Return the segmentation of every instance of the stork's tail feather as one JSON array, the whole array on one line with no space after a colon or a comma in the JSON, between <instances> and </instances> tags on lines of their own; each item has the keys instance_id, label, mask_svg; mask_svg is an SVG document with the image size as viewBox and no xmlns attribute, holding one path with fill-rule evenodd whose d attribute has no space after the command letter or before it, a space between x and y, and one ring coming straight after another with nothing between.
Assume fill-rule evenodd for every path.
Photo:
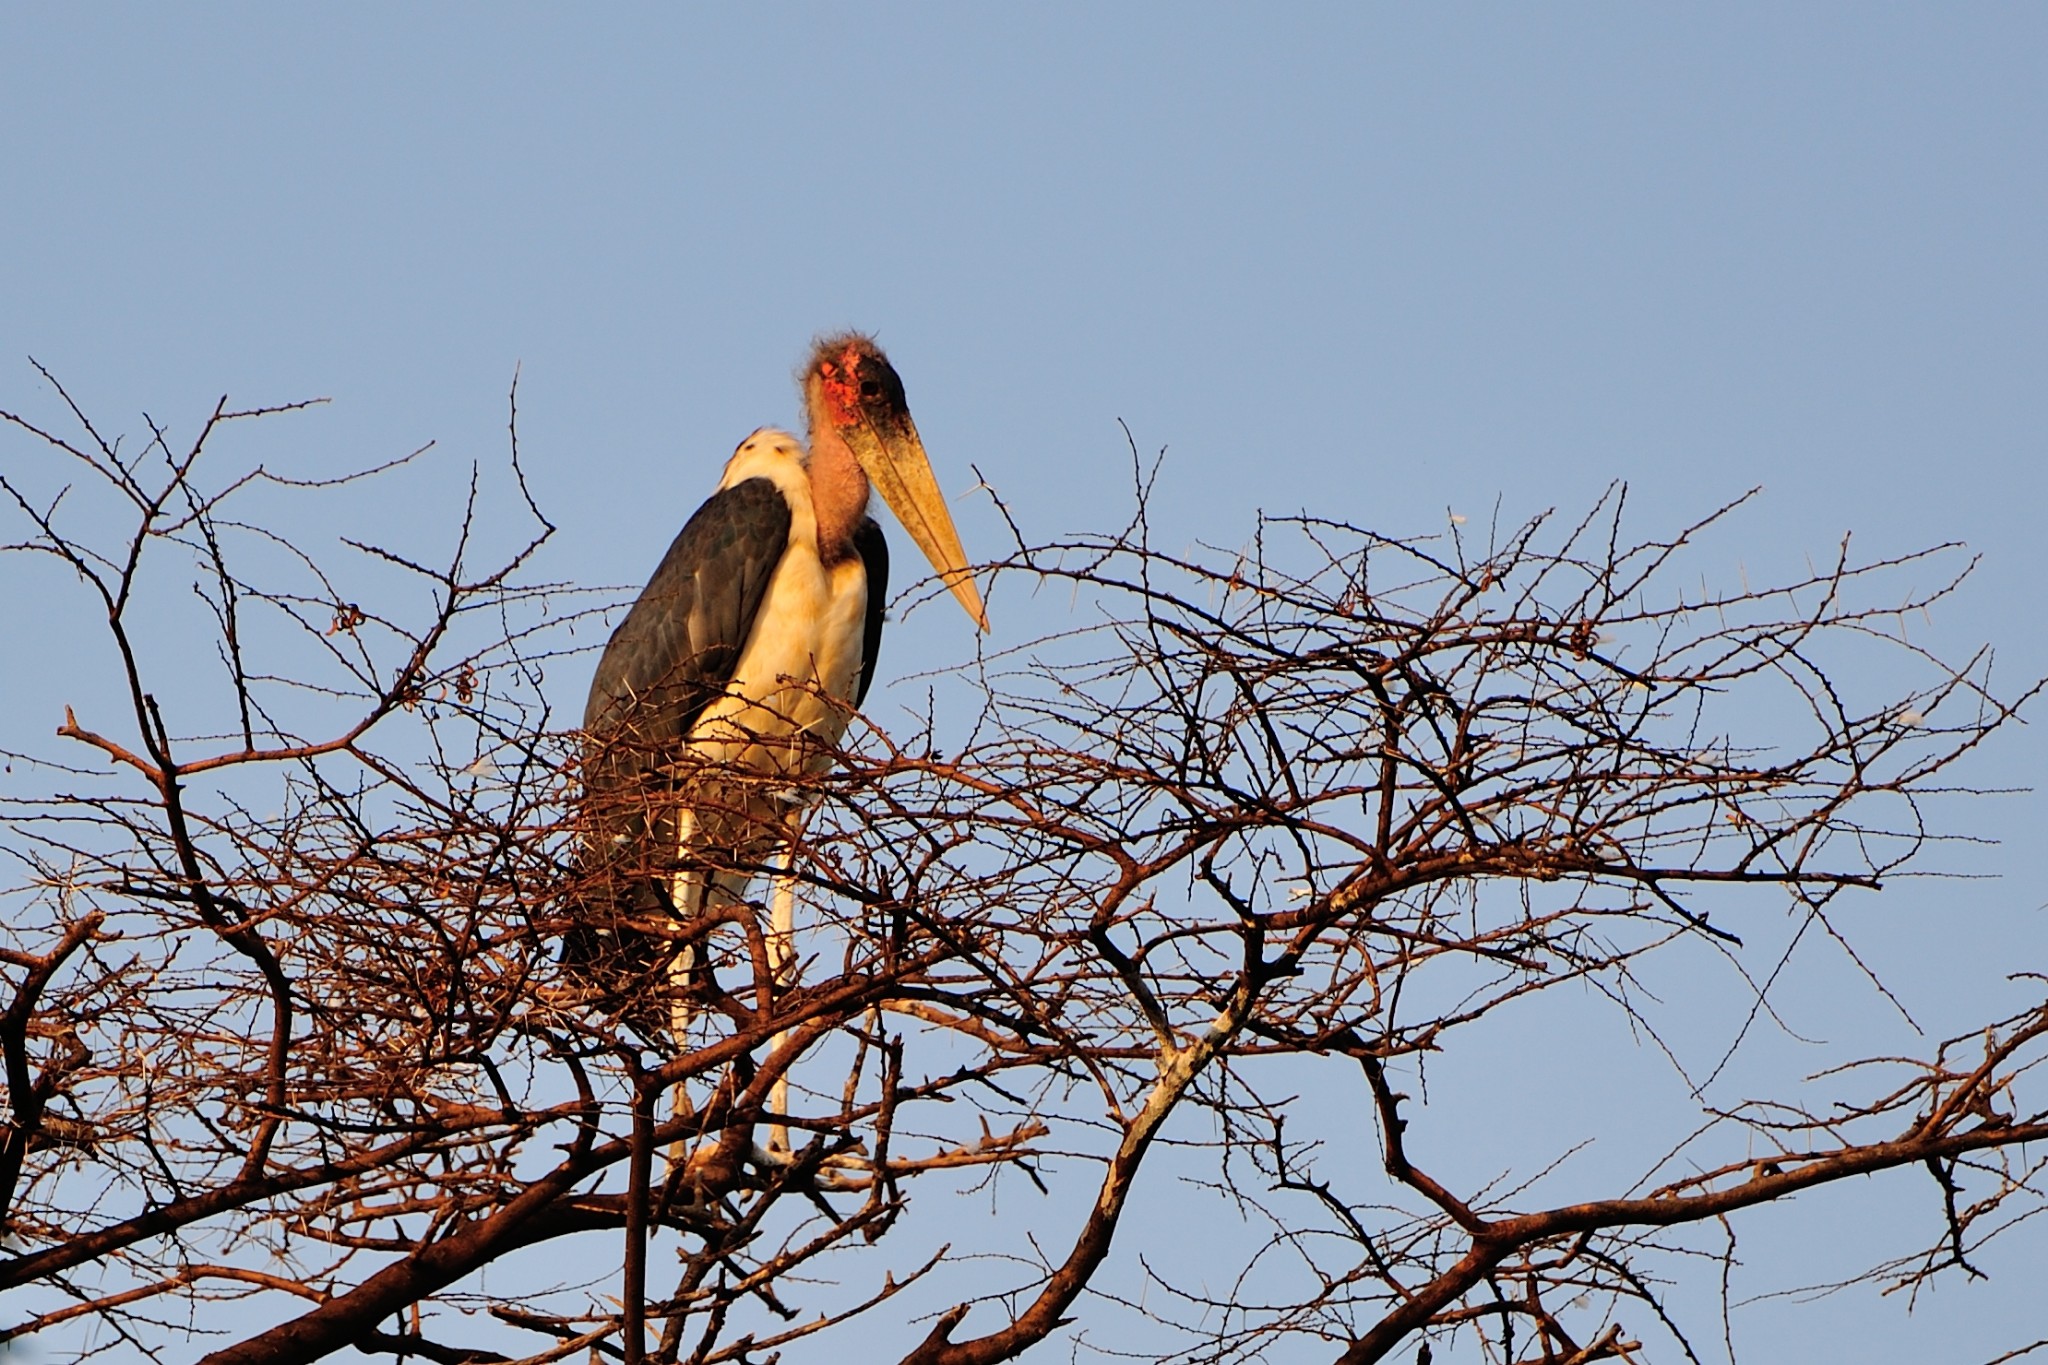
<instances>
[{"instance_id":1,"label":"stork's tail feather","mask_svg":"<svg viewBox=\"0 0 2048 1365\"><path fill-rule=\"evenodd\" d=\"M670 966L682 947L672 938L638 926L672 917L661 881L643 876L631 878L610 876L601 871L586 875L573 895L568 913L571 923L560 939L558 959L566 975L602 1015L615 1018L652 1046L668 1046Z\"/></svg>"}]
</instances>

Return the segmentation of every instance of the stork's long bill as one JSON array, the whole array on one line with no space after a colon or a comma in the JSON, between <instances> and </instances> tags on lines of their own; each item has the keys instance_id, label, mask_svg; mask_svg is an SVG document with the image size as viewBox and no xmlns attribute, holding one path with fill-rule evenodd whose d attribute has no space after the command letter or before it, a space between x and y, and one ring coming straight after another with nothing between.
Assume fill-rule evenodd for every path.
<instances>
[{"instance_id":1,"label":"stork's long bill","mask_svg":"<svg viewBox=\"0 0 2048 1365\"><path fill-rule=\"evenodd\" d=\"M907 405L901 380L878 347L864 337L850 336L821 341L805 380L814 423L825 421L845 443L873 485L956 598L982 631L989 629L984 607L955 527Z\"/></svg>"}]
</instances>

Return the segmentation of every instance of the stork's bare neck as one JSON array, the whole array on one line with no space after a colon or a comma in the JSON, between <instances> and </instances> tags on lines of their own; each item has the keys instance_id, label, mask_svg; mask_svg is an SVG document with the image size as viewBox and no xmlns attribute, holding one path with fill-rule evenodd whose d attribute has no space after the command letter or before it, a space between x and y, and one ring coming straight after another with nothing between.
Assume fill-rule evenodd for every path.
<instances>
[{"instance_id":1,"label":"stork's bare neck","mask_svg":"<svg viewBox=\"0 0 2048 1365\"><path fill-rule=\"evenodd\" d=\"M899 380L892 395L883 394L880 374L889 367L871 341L856 335L821 338L805 368L802 379L809 433L808 472L817 523L820 556L829 564L853 554L852 536L867 513L871 483L846 436L868 417L868 408L893 405L907 421Z\"/></svg>"},{"instance_id":2,"label":"stork's bare neck","mask_svg":"<svg viewBox=\"0 0 2048 1365\"><path fill-rule=\"evenodd\" d=\"M853 535L868 514L870 483L844 438L831 427L820 427L814 413L807 470L816 522L817 545L821 560L829 565L843 561L855 554Z\"/></svg>"}]
</instances>

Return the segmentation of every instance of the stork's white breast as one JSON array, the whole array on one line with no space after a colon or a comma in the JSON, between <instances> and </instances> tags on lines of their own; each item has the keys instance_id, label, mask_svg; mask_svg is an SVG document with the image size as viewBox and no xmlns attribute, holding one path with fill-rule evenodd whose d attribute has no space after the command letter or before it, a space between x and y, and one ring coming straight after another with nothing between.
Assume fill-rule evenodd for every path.
<instances>
[{"instance_id":1,"label":"stork's white breast","mask_svg":"<svg viewBox=\"0 0 2048 1365\"><path fill-rule=\"evenodd\" d=\"M725 694L707 708L690 731L690 748L721 763L736 763L761 772L787 771L806 761L804 735L835 742L844 731L861 668L867 597L866 567L857 555L827 566L818 550L816 523L802 447L789 433L763 428L743 442L726 467L721 489L758 476L773 481L791 509L788 542L750 627Z\"/></svg>"}]
</instances>

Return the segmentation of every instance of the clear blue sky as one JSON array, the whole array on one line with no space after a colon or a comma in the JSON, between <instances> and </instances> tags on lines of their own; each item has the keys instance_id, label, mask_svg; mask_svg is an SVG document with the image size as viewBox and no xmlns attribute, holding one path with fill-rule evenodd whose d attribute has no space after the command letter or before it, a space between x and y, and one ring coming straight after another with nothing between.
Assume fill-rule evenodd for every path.
<instances>
[{"instance_id":1,"label":"clear blue sky","mask_svg":"<svg viewBox=\"0 0 2048 1365\"><path fill-rule=\"evenodd\" d=\"M1124 420L1144 449L1171 448L1159 523L1170 537L1236 543L1255 508L1328 511L1394 534L1440 527L1445 512L1573 510L1622 477L1655 531L1757 483L1768 493L1727 549L1752 574L1826 555L1846 529L1875 553L1957 538L1985 555L1977 583L1929 627L1945 649L1995 642L2007 679L2048 670L2040 585L2048 572L2048 10L2037 6L866 6L838 7L13 6L0 13L0 407L54 412L25 356L48 364L107 426L136 432L144 409L186 431L223 391L250 405L327 394L334 405L264 434L287 466L322 473L440 441L451 497L470 457L495 457L516 364L528 471L561 531L544 571L576 583L637 583L752 426L797 420L790 373L815 331L851 325L876 332L896 360L944 482L964 491L975 463L1035 532L1107 528L1122 514ZM1926 964L1919 1003L1938 1023L2002 971L2044 967L2038 839L2048 803L2016 796L1970 817L2021 847L1983 855L2002 881L1903 894L1872 951ZM1973 1360L2048 1331L2019 1283L2040 1268L2008 1261L1994 1286L1947 1288L1913 1317L1864 1293L1809 1309L1759 1308L1752 1359ZM0 602L2 748L42 747L70 686L63 669L23 669L75 646L61 615L22 599ZM956 658L969 647L952 614L922 612L892 638L889 672ZM1972 773L1987 784L2034 783L2045 749L2023 733ZM967 499L960 518L969 549L1001 543L987 500ZM394 536L437 525L433 499L388 509ZM1050 608L992 600L998 637ZM574 710L585 678L562 676L560 703Z\"/></svg>"}]
</instances>

